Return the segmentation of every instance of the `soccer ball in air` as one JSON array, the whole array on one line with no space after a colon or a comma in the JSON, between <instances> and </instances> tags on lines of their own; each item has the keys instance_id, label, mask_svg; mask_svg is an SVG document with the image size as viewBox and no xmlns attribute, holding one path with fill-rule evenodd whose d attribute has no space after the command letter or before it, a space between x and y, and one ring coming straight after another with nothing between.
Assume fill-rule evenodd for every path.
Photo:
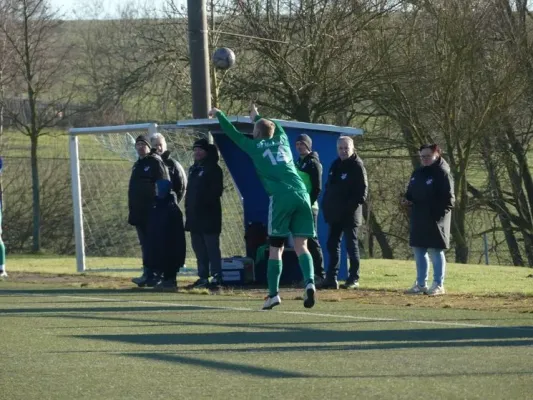
<instances>
[{"instance_id":1,"label":"soccer ball in air","mask_svg":"<svg viewBox=\"0 0 533 400\"><path fill-rule=\"evenodd\" d=\"M222 70L226 70L234 66L236 60L234 52L230 49L226 47L222 47L216 49L213 55L213 63L216 68Z\"/></svg>"}]
</instances>

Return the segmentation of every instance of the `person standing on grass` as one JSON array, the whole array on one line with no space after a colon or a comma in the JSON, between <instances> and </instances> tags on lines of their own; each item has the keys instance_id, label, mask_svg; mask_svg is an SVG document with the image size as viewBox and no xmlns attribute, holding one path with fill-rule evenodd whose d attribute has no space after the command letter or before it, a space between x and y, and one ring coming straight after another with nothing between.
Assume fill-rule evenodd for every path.
<instances>
[{"instance_id":1,"label":"person standing on grass","mask_svg":"<svg viewBox=\"0 0 533 400\"><path fill-rule=\"evenodd\" d=\"M185 208L186 220L185 229L191 233L191 243L197 259L199 279L190 288L205 288L218 289L222 283L221 273L222 263L220 245L220 237L222 225L222 214L221 199L223 192L223 173L219 163L219 154L216 146L208 143L207 139L199 139L193 145L194 164L189 168L188 184L185 199ZM212 280L208 281L211 274Z\"/></svg>"},{"instance_id":2,"label":"person standing on grass","mask_svg":"<svg viewBox=\"0 0 533 400\"><path fill-rule=\"evenodd\" d=\"M160 156L150 152L151 148L150 142L145 135L141 135L136 138L135 148L139 157L133 166L128 189L128 206L129 210L128 223L136 227L142 253L143 265L143 273L141 277L133 278L132 282L140 286L144 286L149 281L152 272L148 268L146 251L147 229L149 215L156 193L156 181L163 179L169 180L169 173Z\"/></svg>"},{"instance_id":3,"label":"person standing on grass","mask_svg":"<svg viewBox=\"0 0 533 400\"><path fill-rule=\"evenodd\" d=\"M310 196L310 200L312 208L314 222L315 232L317 231L318 217L319 210L318 203L318 198L322 190L322 176L323 168L320 162L318 153L312 150L312 139L306 134L302 134L297 137L295 144L296 150L300 156L295 163L301 178L302 178ZM322 249L317 236L308 239L308 249L313 259L315 280L317 286L321 285L325 277Z\"/></svg>"},{"instance_id":4,"label":"person standing on grass","mask_svg":"<svg viewBox=\"0 0 533 400\"><path fill-rule=\"evenodd\" d=\"M342 288L355 289L359 288L360 260L358 237L358 228L362 224L363 216L362 209L367 197L368 191L367 173L361 159L355 152L353 138L342 135L337 141L337 151L339 156L333 163L330 168L323 198L323 211L325 220L329 227L327 246L329 261L326 278L322 287L326 289L339 289L337 278L339 269L341 240L344 234L346 241L346 246L350 265L348 278Z\"/></svg>"},{"instance_id":5,"label":"person standing on grass","mask_svg":"<svg viewBox=\"0 0 533 400\"><path fill-rule=\"evenodd\" d=\"M178 205L176 195L172 190L172 183L168 180L158 180L156 183L156 195L154 203L150 211L149 220L147 230L146 250L148 254L147 259L149 269L156 272L153 276L155 282L154 289L175 291L177 288L177 274L179 270L185 263L186 246L184 226L183 225L183 215Z\"/></svg>"},{"instance_id":6,"label":"person standing on grass","mask_svg":"<svg viewBox=\"0 0 533 400\"><path fill-rule=\"evenodd\" d=\"M419 148L421 166L415 170L411 176L407 191L401 203L404 207L408 207L410 214L410 245L413 249L417 272L417 277L413 286L404 293L408 294L417 294L440 295L445 294L444 283L446 264L444 251L449 248L450 238L451 211L455 204L454 186L448 163L441 156L441 150L437 144L425 144ZM433 283L429 289L427 285L429 268L429 257L433 265Z\"/></svg>"},{"instance_id":7,"label":"person standing on grass","mask_svg":"<svg viewBox=\"0 0 533 400\"><path fill-rule=\"evenodd\" d=\"M167 143L165 137L160 133L155 133L150 137L152 150L159 155L162 159L169 172L170 180L172 184L172 189L176 195L177 203L180 204L185 195L187 184L187 177L184 169L178 161L171 157L170 152L167 147Z\"/></svg>"},{"instance_id":8,"label":"person standing on grass","mask_svg":"<svg viewBox=\"0 0 533 400\"><path fill-rule=\"evenodd\" d=\"M228 119L224 113L216 108L211 109L209 113L211 117L217 117L223 131L235 144L249 155L266 192L270 197L268 228L270 247L267 274L269 292L262 309L269 310L281 303L279 292L279 284L282 268L282 257L285 240L292 234L294 238L294 248L298 257L304 280L304 307L309 308L314 306L316 289L314 284L313 263L311 255L307 247L307 239L315 237L315 232L309 194L303 181L298 174L292 158L289 140L281 125L271 120L264 119L259 115L256 107L252 104L250 111L250 119L254 121L253 138L248 138L236 129Z\"/></svg>"}]
</instances>

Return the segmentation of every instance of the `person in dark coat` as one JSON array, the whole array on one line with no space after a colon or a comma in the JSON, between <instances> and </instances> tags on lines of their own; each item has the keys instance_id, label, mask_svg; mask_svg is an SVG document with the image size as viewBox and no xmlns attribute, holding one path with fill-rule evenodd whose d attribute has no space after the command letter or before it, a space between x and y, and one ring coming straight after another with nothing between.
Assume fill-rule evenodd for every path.
<instances>
[{"instance_id":1,"label":"person in dark coat","mask_svg":"<svg viewBox=\"0 0 533 400\"><path fill-rule=\"evenodd\" d=\"M422 165L413 172L402 205L409 207L410 215L410 245L413 249L417 270L417 278L412 288L408 289L405 293L416 294L441 295L445 293L444 285L445 269L446 263L444 250L449 248L450 239L451 212L455 201L453 181L448 163L441 157L441 152L437 144L427 144L420 147L419 152ZM434 272L433 285L428 289L427 284L429 267L429 256L432 261Z\"/></svg>"},{"instance_id":2,"label":"person in dark coat","mask_svg":"<svg viewBox=\"0 0 533 400\"><path fill-rule=\"evenodd\" d=\"M147 227L150 210L154 200L155 195L156 181L163 179L169 180L168 171L160 157L156 154L150 152L151 146L149 139L145 135L141 135L137 137L135 146L139 159L134 163L128 189L128 204L129 210L128 223L136 227L137 232L142 251L143 265L143 275L137 278L133 278L132 281L137 284L141 284L147 280L148 275L146 270L147 266L145 250L145 244L147 236Z\"/></svg>"},{"instance_id":3,"label":"person in dark coat","mask_svg":"<svg viewBox=\"0 0 533 400\"><path fill-rule=\"evenodd\" d=\"M222 219L221 197L223 192L223 177L222 168L218 165L219 159L219 154L216 146L208 143L207 139L198 139L193 146L195 163L189 168L188 183L185 199L186 229L191 235L191 243L197 259L199 279L191 286L195 288L218 287L221 283L221 263L220 238ZM211 274L212 281L208 282Z\"/></svg>"},{"instance_id":4,"label":"person in dark coat","mask_svg":"<svg viewBox=\"0 0 533 400\"><path fill-rule=\"evenodd\" d=\"M302 134L297 137L295 144L296 149L300 157L295 162L299 174L309 192L313 215L314 220L315 232L317 232L318 218L319 209L318 202L318 198L322 190L322 176L323 168L320 162L318 153L312 150L312 138L306 134ZM322 249L317 236L307 239L307 245L313 259L315 282L320 287L325 277Z\"/></svg>"},{"instance_id":5,"label":"person in dark coat","mask_svg":"<svg viewBox=\"0 0 533 400\"><path fill-rule=\"evenodd\" d=\"M152 151L155 151L162 159L169 172L172 189L176 196L178 204L180 204L185 195L187 183L187 177L184 169L178 161L171 157L170 152L167 148L166 138L160 133L156 133L151 136Z\"/></svg>"},{"instance_id":6,"label":"person in dark coat","mask_svg":"<svg viewBox=\"0 0 533 400\"><path fill-rule=\"evenodd\" d=\"M186 247L185 234L183 220L183 214L178 206L176 196L172 190L172 183L168 180L158 180L156 183L157 193L149 217L147 241L146 240L147 254L147 259L149 270L155 272L149 279L145 286L154 286L155 289L170 290L177 290L177 284L176 277L179 270L185 263Z\"/></svg>"},{"instance_id":7,"label":"person in dark coat","mask_svg":"<svg viewBox=\"0 0 533 400\"><path fill-rule=\"evenodd\" d=\"M358 239L358 228L362 223L362 207L366 200L368 192L368 184L366 171L362 161L355 152L353 139L342 135L337 142L337 149L339 157L333 163L330 168L323 198L323 211L325 220L329 227L327 246L329 257L329 263L325 280L322 288L338 289L339 285L337 279L340 257L340 246L343 234L345 236L348 255L350 264L349 275L343 287L347 289L355 289L359 287L360 259Z\"/></svg>"}]
</instances>

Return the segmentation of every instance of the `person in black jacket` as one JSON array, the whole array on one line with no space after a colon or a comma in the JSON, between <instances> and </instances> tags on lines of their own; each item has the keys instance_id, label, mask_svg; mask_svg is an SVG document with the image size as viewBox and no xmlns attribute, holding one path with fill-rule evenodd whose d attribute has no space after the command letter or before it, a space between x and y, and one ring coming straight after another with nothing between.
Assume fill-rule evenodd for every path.
<instances>
[{"instance_id":1,"label":"person in black jacket","mask_svg":"<svg viewBox=\"0 0 533 400\"><path fill-rule=\"evenodd\" d=\"M295 164L298 170L300 176L303 180L309 192L313 215L314 220L315 232L317 232L318 216L319 209L318 204L318 198L322 190L322 175L323 169L317 152L312 151L312 139L306 134L302 134L297 137L295 144L296 149L300 157L296 160ZM309 238L307 242L308 248L313 259L315 282L319 287L325 278L322 249L316 235L314 238Z\"/></svg>"},{"instance_id":2,"label":"person in black jacket","mask_svg":"<svg viewBox=\"0 0 533 400\"><path fill-rule=\"evenodd\" d=\"M166 138L160 133L156 133L151 136L152 151L155 151L162 159L169 172L172 189L176 196L178 204L180 204L185 195L187 183L187 179L185 171L181 164L176 160L170 156L170 152L167 148Z\"/></svg>"},{"instance_id":3,"label":"person in black jacket","mask_svg":"<svg viewBox=\"0 0 533 400\"><path fill-rule=\"evenodd\" d=\"M223 177L222 168L218 165L219 157L218 150L215 145L211 144L205 139L198 139L193 146L195 163L189 168L188 183L185 199L186 228L191 234L191 243L197 259L199 279L191 286L195 288L218 287L221 283L221 263L220 238L222 219L221 198L223 191ZM210 273L212 277L212 282L209 282Z\"/></svg>"},{"instance_id":4,"label":"person in black jacket","mask_svg":"<svg viewBox=\"0 0 533 400\"><path fill-rule=\"evenodd\" d=\"M339 157L333 163L330 168L323 199L323 211L325 220L329 226L329 231L327 245L329 256L329 262L326 279L321 287L335 289L339 287L337 279L340 256L340 244L344 233L346 239L346 244L350 265L348 278L343 286L347 289L356 289L359 285L360 258L358 240L358 228L362 223L362 207L367 198L368 190L367 174L362 161L355 152L354 145L352 138L342 135L337 142L337 149Z\"/></svg>"},{"instance_id":5,"label":"person in black jacket","mask_svg":"<svg viewBox=\"0 0 533 400\"><path fill-rule=\"evenodd\" d=\"M413 172L402 205L409 207L410 215L410 245L413 249L417 270L417 278L413 286L405 292L409 294L416 294L441 295L445 293L444 285L445 269L446 263L444 250L449 248L450 237L451 212L455 201L453 181L448 163L441 157L441 152L437 144L427 144L420 147L419 152L421 160L421 166ZM428 252L432 261L434 272L433 285L428 289L427 284L429 265Z\"/></svg>"},{"instance_id":6,"label":"person in black jacket","mask_svg":"<svg viewBox=\"0 0 533 400\"><path fill-rule=\"evenodd\" d=\"M131 279L135 284L142 285L147 281L149 276L147 268L146 251L147 228L150 209L154 201L156 182L161 179L169 179L169 174L161 158L156 154L150 153L151 146L147 136L141 135L137 137L135 146L139 159L134 163L130 179L128 193L128 204L129 210L128 223L136 227L137 232L142 251L143 265L143 276Z\"/></svg>"},{"instance_id":7,"label":"person in black jacket","mask_svg":"<svg viewBox=\"0 0 533 400\"><path fill-rule=\"evenodd\" d=\"M172 190L172 183L168 180L157 180L156 185L157 191L154 203L151 209L149 216L146 245L147 251L147 261L150 270L155 272L151 278L154 284L147 284L147 286L154 286L155 289L170 290L177 290L177 284L176 277L179 270L185 263L186 246L185 235L183 220L183 214L178 206L176 196Z\"/></svg>"}]
</instances>

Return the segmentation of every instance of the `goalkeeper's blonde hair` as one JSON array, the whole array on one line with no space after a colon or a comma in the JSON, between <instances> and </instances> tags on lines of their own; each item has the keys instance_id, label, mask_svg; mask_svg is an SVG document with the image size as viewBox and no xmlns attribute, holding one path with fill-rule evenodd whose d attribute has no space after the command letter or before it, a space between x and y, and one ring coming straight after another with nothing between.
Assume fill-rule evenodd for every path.
<instances>
[{"instance_id":1,"label":"goalkeeper's blonde hair","mask_svg":"<svg viewBox=\"0 0 533 400\"><path fill-rule=\"evenodd\" d=\"M257 133L256 137L263 139L269 139L273 137L274 135L275 129L275 125L273 122L263 118L260 118L255 124L254 131L255 129Z\"/></svg>"}]
</instances>

